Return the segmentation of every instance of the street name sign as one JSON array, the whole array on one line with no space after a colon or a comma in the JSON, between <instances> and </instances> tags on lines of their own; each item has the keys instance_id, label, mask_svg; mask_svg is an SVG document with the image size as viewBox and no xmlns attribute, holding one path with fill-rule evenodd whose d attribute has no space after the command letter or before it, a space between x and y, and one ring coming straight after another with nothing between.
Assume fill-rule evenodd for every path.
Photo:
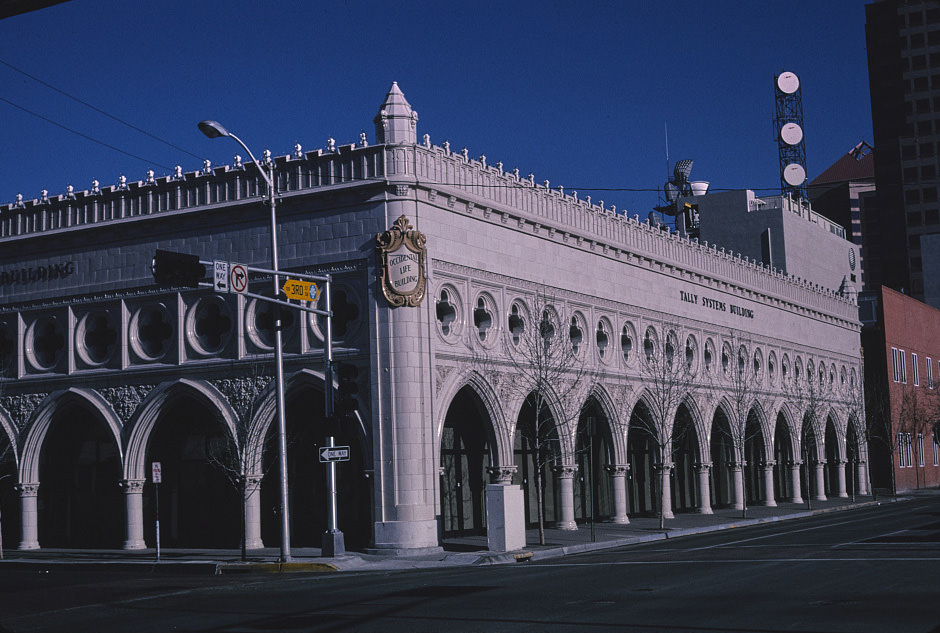
<instances>
[{"instance_id":1,"label":"street name sign","mask_svg":"<svg viewBox=\"0 0 940 633\"><path fill-rule=\"evenodd\" d=\"M287 298L291 299L317 302L320 292L318 285L315 282L289 279L287 279L282 288Z\"/></svg>"},{"instance_id":2,"label":"street name sign","mask_svg":"<svg viewBox=\"0 0 940 633\"><path fill-rule=\"evenodd\" d=\"M323 447L319 448L319 461L324 463L340 461L349 461L350 457L350 446L337 446L335 447Z\"/></svg>"}]
</instances>

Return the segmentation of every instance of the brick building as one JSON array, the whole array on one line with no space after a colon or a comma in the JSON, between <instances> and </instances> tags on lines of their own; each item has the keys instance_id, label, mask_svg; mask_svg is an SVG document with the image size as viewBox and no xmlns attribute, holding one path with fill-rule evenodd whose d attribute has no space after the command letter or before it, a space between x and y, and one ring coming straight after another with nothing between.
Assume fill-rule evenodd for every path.
<instances>
[{"instance_id":1,"label":"brick building","mask_svg":"<svg viewBox=\"0 0 940 633\"><path fill-rule=\"evenodd\" d=\"M863 336L870 444L872 482L875 487L900 491L937 486L940 482L940 447L936 424L940 419L940 345L935 338L940 325L940 311L917 300L883 286L878 298L877 321L864 324Z\"/></svg>"}]
</instances>

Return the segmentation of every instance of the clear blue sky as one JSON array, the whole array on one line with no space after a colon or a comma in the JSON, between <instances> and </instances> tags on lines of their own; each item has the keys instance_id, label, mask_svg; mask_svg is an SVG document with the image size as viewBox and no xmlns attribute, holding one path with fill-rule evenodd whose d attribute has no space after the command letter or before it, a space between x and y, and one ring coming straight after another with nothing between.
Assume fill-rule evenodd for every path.
<instances>
[{"instance_id":1,"label":"clear blue sky","mask_svg":"<svg viewBox=\"0 0 940 633\"><path fill-rule=\"evenodd\" d=\"M373 119L393 80L419 114L418 133L489 160L593 197L646 217L666 179L664 127L668 125L669 159L693 158L692 179L709 180L713 188L750 188L772 193L780 187L774 129L773 75L788 69L801 77L809 178L813 178L861 140L872 141L864 26L864 0L738 0L490 2L323 0L204 0L198 1L76 0L0 21L0 60L186 151L167 146L86 107L0 63L0 151L0 203L11 203L19 191L28 199L63 193L68 183L83 191L97 178L103 186L117 183L119 175L142 181L148 168L163 176L179 163L185 171L198 170L204 157L216 165L230 163L238 148L230 139L206 140L195 123L213 117L237 134L258 154L265 148L280 156L299 143L306 149L324 147L329 136L341 143L354 142L363 128L374 143ZM76 135L10 105L8 101L137 157L132 157Z\"/></svg>"}]
</instances>

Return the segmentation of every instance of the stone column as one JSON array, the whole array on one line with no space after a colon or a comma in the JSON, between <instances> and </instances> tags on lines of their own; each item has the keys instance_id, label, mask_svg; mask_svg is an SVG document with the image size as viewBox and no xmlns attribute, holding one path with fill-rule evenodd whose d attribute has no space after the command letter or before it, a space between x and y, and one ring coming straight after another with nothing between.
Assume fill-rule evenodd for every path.
<instances>
[{"instance_id":1,"label":"stone column","mask_svg":"<svg viewBox=\"0 0 940 633\"><path fill-rule=\"evenodd\" d=\"M19 550L30 550L39 549L38 534L38 493L39 483L18 483L17 488L20 495L21 505L21 533L22 539L19 545Z\"/></svg>"},{"instance_id":2,"label":"stone column","mask_svg":"<svg viewBox=\"0 0 940 633\"><path fill-rule=\"evenodd\" d=\"M605 468L611 477L614 501L614 512L613 523L618 524L629 524L629 520L627 510L626 475L631 467L628 465L607 465Z\"/></svg>"},{"instance_id":3,"label":"stone column","mask_svg":"<svg viewBox=\"0 0 940 633\"><path fill-rule=\"evenodd\" d=\"M803 503L800 470L803 462L796 461L791 464L791 484L793 495L791 498L791 503Z\"/></svg>"},{"instance_id":4,"label":"stone column","mask_svg":"<svg viewBox=\"0 0 940 633\"><path fill-rule=\"evenodd\" d=\"M867 466L865 461L859 460L856 466L857 478L858 483L857 494L862 495L870 495L871 493L868 487Z\"/></svg>"},{"instance_id":5,"label":"stone column","mask_svg":"<svg viewBox=\"0 0 940 633\"><path fill-rule=\"evenodd\" d=\"M370 404L360 408L371 424L375 445L371 458L375 467L375 501L373 531L374 553L393 555L416 555L440 552L438 507L440 493L432 408L434 371L429 333L434 331L434 299L424 296L424 271L413 261L402 264L414 268L406 286L417 280L411 296L395 295L388 280L401 269L382 270L381 257L369 258L376 267L363 272L371 279L385 279L385 282L370 285L369 305L362 312L368 314L370 335L375 344L370 350L369 385L359 397ZM397 152L403 157L388 168L389 181L384 209L387 231L377 241L400 254L408 251L408 242L415 248L424 248L424 238L412 231L421 229L421 218L415 216L414 175L402 172L410 168L412 158L405 158L407 147Z\"/></svg>"},{"instance_id":6,"label":"stone column","mask_svg":"<svg viewBox=\"0 0 940 633\"><path fill-rule=\"evenodd\" d=\"M827 499L825 492L825 480L824 473L826 462L820 461L815 464L815 495L812 499L822 501Z\"/></svg>"},{"instance_id":7,"label":"stone column","mask_svg":"<svg viewBox=\"0 0 940 633\"><path fill-rule=\"evenodd\" d=\"M765 499L764 504L767 507L775 507L777 506L774 495L774 468L777 462L769 461L764 463L762 472L763 476L764 495Z\"/></svg>"},{"instance_id":8,"label":"stone column","mask_svg":"<svg viewBox=\"0 0 940 633\"><path fill-rule=\"evenodd\" d=\"M737 510L744 510L744 462L733 462L729 464L732 473L733 491L732 509Z\"/></svg>"},{"instance_id":9,"label":"stone column","mask_svg":"<svg viewBox=\"0 0 940 633\"><path fill-rule=\"evenodd\" d=\"M662 515L664 519L673 519L674 515L672 511L671 502L671 473L674 466L671 464L657 464L653 468L658 484L661 484L661 491L660 500Z\"/></svg>"},{"instance_id":10,"label":"stone column","mask_svg":"<svg viewBox=\"0 0 940 633\"><path fill-rule=\"evenodd\" d=\"M517 466L499 466L497 467L487 467L487 472L490 476L490 484L507 485L511 485L515 474L517 471Z\"/></svg>"},{"instance_id":11,"label":"stone column","mask_svg":"<svg viewBox=\"0 0 940 633\"><path fill-rule=\"evenodd\" d=\"M837 496L841 498L847 498L848 496L846 482L846 460L838 460L836 463L837 487Z\"/></svg>"},{"instance_id":12,"label":"stone column","mask_svg":"<svg viewBox=\"0 0 940 633\"><path fill-rule=\"evenodd\" d=\"M261 536L261 504L260 491L262 476L247 476L243 493L245 497L245 532L244 536L246 549L262 549L264 546Z\"/></svg>"},{"instance_id":13,"label":"stone column","mask_svg":"<svg viewBox=\"0 0 940 633\"><path fill-rule=\"evenodd\" d=\"M709 477L712 464L708 463L696 463L694 466L698 481L698 486L700 502L697 512L701 514L714 514L710 502L710 479Z\"/></svg>"},{"instance_id":14,"label":"stone column","mask_svg":"<svg viewBox=\"0 0 940 633\"><path fill-rule=\"evenodd\" d=\"M123 549L128 550L146 549L146 544L144 538L142 501L144 484L146 480L128 480L120 481L120 486L124 489L125 495L126 539L123 545Z\"/></svg>"},{"instance_id":15,"label":"stone column","mask_svg":"<svg viewBox=\"0 0 940 633\"><path fill-rule=\"evenodd\" d=\"M558 487L558 494L560 518L557 525L558 529L565 530L578 530L574 514L574 491L573 484L574 476L578 469L577 464L572 464L553 467Z\"/></svg>"}]
</instances>

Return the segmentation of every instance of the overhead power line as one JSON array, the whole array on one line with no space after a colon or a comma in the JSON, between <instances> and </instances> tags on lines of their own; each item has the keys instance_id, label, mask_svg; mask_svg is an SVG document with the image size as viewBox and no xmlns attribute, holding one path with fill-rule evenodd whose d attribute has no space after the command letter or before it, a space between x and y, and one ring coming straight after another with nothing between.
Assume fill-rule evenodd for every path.
<instances>
[{"instance_id":1,"label":"overhead power line","mask_svg":"<svg viewBox=\"0 0 940 633\"><path fill-rule=\"evenodd\" d=\"M63 125L4 98L0 96L1 101L31 115L85 139L146 163L160 167L170 172L172 168L121 149Z\"/></svg>"},{"instance_id":2,"label":"overhead power line","mask_svg":"<svg viewBox=\"0 0 940 633\"><path fill-rule=\"evenodd\" d=\"M107 112L77 97L66 92L31 74L1 59L0 64L1 64L64 96L101 114L146 136L197 159L202 160L202 157L195 154L146 131Z\"/></svg>"}]
</instances>

